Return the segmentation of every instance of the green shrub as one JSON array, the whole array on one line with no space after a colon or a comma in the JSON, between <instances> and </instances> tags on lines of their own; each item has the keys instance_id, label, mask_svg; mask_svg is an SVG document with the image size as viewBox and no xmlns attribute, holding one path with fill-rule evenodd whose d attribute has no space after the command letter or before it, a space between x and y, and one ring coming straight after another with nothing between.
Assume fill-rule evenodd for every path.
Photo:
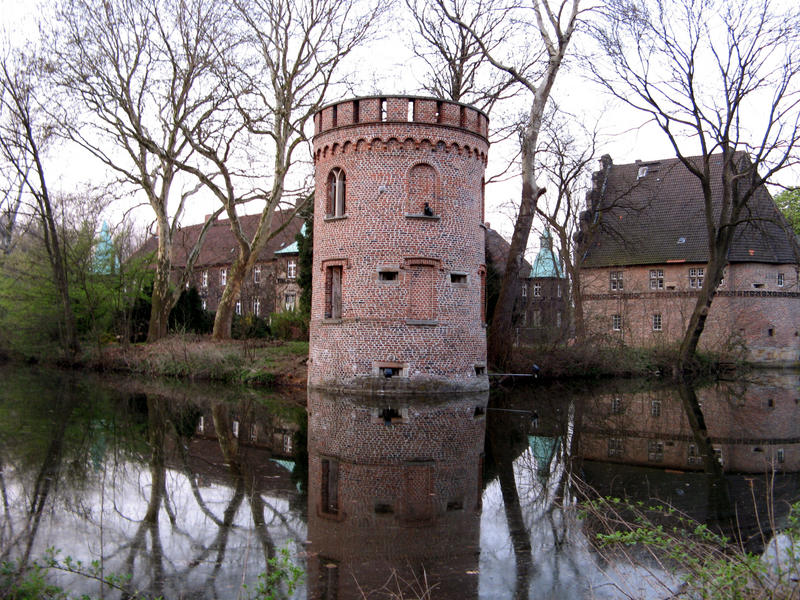
<instances>
[{"instance_id":1,"label":"green shrub","mask_svg":"<svg viewBox=\"0 0 800 600\"><path fill-rule=\"evenodd\" d=\"M231 333L231 337L236 339L269 338L271 331L269 323L266 319L258 317L252 314L248 314L243 316L235 315L232 322Z\"/></svg>"},{"instance_id":2,"label":"green shrub","mask_svg":"<svg viewBox=\"0 0 800 600\"><path fill-rule=\"evenodd\" d=\"M286 311L279 313L272 313L270 316L270 324L273 336L280 339L289 340L308 340L308 335L309 315L298 311Z\"/></svg>"}]
</instances>

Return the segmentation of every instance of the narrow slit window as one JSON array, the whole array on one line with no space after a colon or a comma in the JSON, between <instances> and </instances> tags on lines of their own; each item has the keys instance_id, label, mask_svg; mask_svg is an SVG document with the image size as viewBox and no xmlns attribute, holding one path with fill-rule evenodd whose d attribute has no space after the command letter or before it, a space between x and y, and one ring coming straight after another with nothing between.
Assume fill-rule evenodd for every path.
<instances>
[{"instance_id":1,"label":"narrow slit window","mask_svg":"<svg viewBox=\"0 0 800 600\"><path fill-rule=\"evenodd\" d=\"M380 101L380 105L381 121L383 122L387 121L388 117L387 103L387 99L383 98Z\"/></svg>"},{"instance_id":2,"label":"narrow slit window","mask_svg":"<svg viewBox=\"0 0 800 600\"><path fill-rule=\"evenodd\" d=\"M354 100L353 103L353 122L355 123L359 123L360 119L359 108L359 100Z\"/></svg>"},{"instance_id":3,"label":"narrow slit window","mask_svg":"<svg viewBox=\"0 0 800 600\"><path fill-rule=\"evenodd\" d=\"M467 275L464 273L454 273L456 272L450 274L451 283L456 284L467 284Z\"/></svg>"},{"instance_id":4,"label":"narrow slit window","mask_svg":"<svg viewBox=\"0 0 800 600\"><path fill-rule=\"evenodd\" d=\"M322 459L321 488L321 512L335 515L339 513L338 499L338 475L339 465L337 461L330 459Z\"/></svg>"},{"instance_id":5,"label":"narrow slit window","mask_svg":"<svg viewBox=\"0 0 800 600\"><path fill-rule=\"evenodd\" d=\"M325 275L326 275L325 284L325 318L332 319L340 319L342 315L342 266L332 266L326 268Z\"/></svg>"}]
</instances>

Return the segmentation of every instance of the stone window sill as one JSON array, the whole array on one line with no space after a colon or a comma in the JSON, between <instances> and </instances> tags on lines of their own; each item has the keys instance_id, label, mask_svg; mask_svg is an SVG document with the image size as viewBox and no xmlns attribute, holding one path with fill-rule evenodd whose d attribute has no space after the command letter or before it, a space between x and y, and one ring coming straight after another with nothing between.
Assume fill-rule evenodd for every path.
<instances>
[{"instance_id":1,"label":"stone window sill","mask_svg":"<svg viewBox=\"0 0 800 600\"><path fill-rule=\"evenodd\" d=\"M433 327L439 325L438 320L433 320L411 319L406 319L405 323L408 325L419 326L426 326Z\"/></svg>"},{"instance_id":2,"label":"stone window sill","mask_svg":"<svg viewBox=\"0 0 800 600\"><path fill-rule=\"evenodd\" d=\"M335 221L344 220L348 218L347 214L343 215L327 215L323 218L324 222L330 222Z\"/></svg>"},{"instance_id":3,"label":"stone window sill","mask_svg":"<svg viewBox=\"0 0 800 600\"><path fill-rule=\"evenodd\" d=\"M433 221L440 221L442 216L438 215L412 214L408 213L404 216L409 219L413 219Z\"/></svg>"},{"instance_id":4,"label":"stone window sill","mask_svg":"<svg viewBox=\"0 0 800 600\"><path fill-rule=\"evenodd\" d=\"M330 325L341 324L343 319L339 318L325 318L321 321L323 325Z\"/></svg>"}]
</instances>

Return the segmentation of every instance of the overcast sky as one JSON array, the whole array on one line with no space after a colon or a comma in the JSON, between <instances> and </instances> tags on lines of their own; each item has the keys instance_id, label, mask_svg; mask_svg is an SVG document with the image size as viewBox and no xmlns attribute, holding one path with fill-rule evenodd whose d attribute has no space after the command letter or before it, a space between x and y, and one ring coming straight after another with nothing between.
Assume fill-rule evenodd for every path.
<instances>
[{"instance_id":1,"label":"overcast sky","mask_svg":"<svg viewBox=\"0 0 800 600\"><path fill-rule=\"evenodd\" d=\"M627 163L639 159L647 161L670 157L673 152L664 135L653 125L642 127L642 115L613 102L599 87L586 79L580 65L574 60L567 68L559 73L553 96L561 107L588 126L600 123L601 141L597 155L610 154L616 164ZM409 25L394 17L381 28L379 39L354 54L350 63L358 82L356 90L359 94L419 94L421 88L416 76L423 70L414 66L413 55L404 42L411 33ZM508 238L513 227L513 205L520 195L520 182L516 179L487 187L486 220ZM35 16L39 10L34 2L19 0L0 0L2 26L14 42L36 35ZM99 167L93 158L70 152L70 162L54 159L57 185L65 189L73 189L83 181L99 174ZM183 219L185 224L196 223L213 210L214 202L210 198L194 203ZM488 174L497 172L508 149L492 147ZM518 110L523 111L529 106L530 96L522 93L517 101ZM152 212L146 207L137 213L140 221L152 220ZM532 252L538 248L538 236L534 234L531 238ZM117 218L123 207L119 206L110 218Z\"/></svg>"}]
</instances>

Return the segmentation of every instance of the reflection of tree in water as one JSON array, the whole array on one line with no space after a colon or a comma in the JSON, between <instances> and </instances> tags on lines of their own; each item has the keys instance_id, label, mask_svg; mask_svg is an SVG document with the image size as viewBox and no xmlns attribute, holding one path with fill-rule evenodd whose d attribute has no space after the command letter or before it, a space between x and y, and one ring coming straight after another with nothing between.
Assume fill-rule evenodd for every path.
<instances>
[{"instance_id":1,"label":"reflection of tree in water","mask_svg":"<svg viewBox=\"0 0 800 600\"><path fill-rule=\"evenodd\" d=\"M190 455L200 411L192 399L156 394L101 395L93 386L74 388L59 382L43 390L34 385L21 385L19 394L0 393L0 411L13 411L15 428L22 426L25 436L0 436L0 488L3 504L0 532L0 560L38 559L46 546L54 546L86 564L98 558L102 573L133 573L131 588L170 598L178 589L202 597L226 596L228 591L237 593L243 580L252 579L267 568L267 559L275 554L275 538L305 540L304 522L285 505L294 497L286 491L289 475L282 476L279 502L271 501L271 473L285 471L270 461L270 449L244 449L231 433L230 409L256 418L245 402L233 405L222 402L208 408L223 435L205 438L205 448L217 446L216 456ZM98 593L98 584L78 579L72 582L76 592ZM261 551L247 556L251 531ZM241 508L246 498L251 509L244 519ZM273 418L260 409L259 422ZM263 464L272 465L265 476Z\"/></svg>"},{"instance_id":2,"label":"reflection of tree in water","mask_svg":"<svg viewBox=\"0 0 800 600\"><path fill-rule=\"evenodd\" d=\"M487 487L496 476L516 566L513 597L528 598L534 579L542 575L545 560L549 570L550 590L544 590L537 584L535 594L568 594L570 590L563 587L565 581L571 589L582 577L582 569L570 551L570 544L575 541L575 518L563 508L573 503L571 487L572 448L575 416L573 403L568 401L561 406L542 410L538 403L533 407L529 398L509 399L497 394L490 407L487 425L487 448L491 456ZM562 563L567 565L567 573L561 575ZM561 404L562 396L556 403Z\"/></svg>"}]
</instances>

